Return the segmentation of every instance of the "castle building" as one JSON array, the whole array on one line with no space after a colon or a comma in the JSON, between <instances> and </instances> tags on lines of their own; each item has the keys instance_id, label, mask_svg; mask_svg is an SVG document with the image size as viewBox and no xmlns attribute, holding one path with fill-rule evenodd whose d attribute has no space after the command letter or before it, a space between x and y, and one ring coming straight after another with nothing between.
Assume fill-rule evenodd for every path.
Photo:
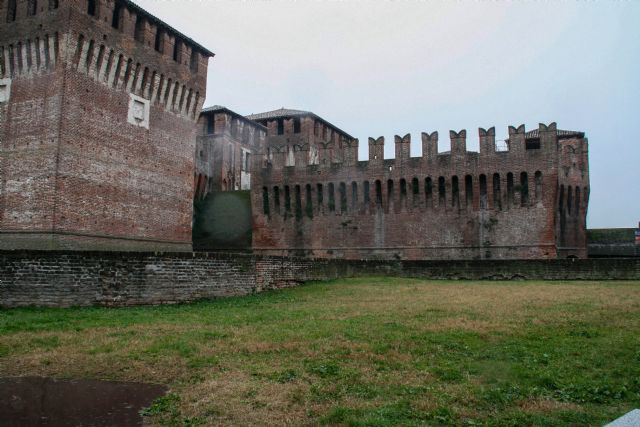
<instances>
[{"instance_id":1,"label":"castle building","mask_svg":"<svg viewBox=\"0 0 640 427\"><path fill-rule=\"evenodd\" d=\"M202 111L210 51L127 0L0 0L0 171L0 249L45 249L191 251L194 202L212 193L211 204L202 203L201 248L212 242L233 242L236 248L250 247L255 253L355 259L493 259L586 257L585 224L589 193L588 144L583 132L558 130L555 123L526 132L523 126L509 128L509 139L496 146L495 129L479 129L480 152L466 150L466 131L450 132L451 152L438 152L438 133L422 133L422 157L410 157L410 135L395 138L395 159L384 159L384 138L369 139L369 160L358 161L358 140L312 112L285 108L244 117L219 105Z\"/></svg>"},{"instance_id":2,"label":"castle building","mask_svg":"<svg viewBox=\"0 0 640 427\"><path fill-rule=\"evenodd\" d=\"M495 128L479 129L480 151L473 152L466 150L466 131L450 132L451 152L438 152L438 132L422 133L422 157L410 157L410 135L395 137L395 159L384 159L384 138L369 138L369 160L357 161L358 141L310 113L291 110L248 116L267 125L268 131L267 144L261 156L261 169L252 173L253 252L264 254L357 259L544 259L586 256L586 216L589 194L588 143L583 132L558 130L555 123L525 133L525 126L509 127L509 138L496 146Z\"/></svg>"},{"instance_id":3,"label":"castle building","mask_svg":"<svg viewBox=\"0 0 640 427\"><path fill-rule=\"evenodd\" d=\"M263 125L267 128L267 143L265 147L267 160L272 160L274 156L279 157L284 157L284 166L288 167L297 164L307 163L313 165L321 163L342 162L342 156L352 156L345 160L349 163L357 159L357 140L332 124L313 113L308 111L280 108L282 109L247 116L247 118ZM321 146L322 152L327 157L319 158Z\"/></svg>"},{"instance_id":4,"label":"castle building","mask_svg":"<svg viewBox=\"0 0 640 427\"><path fill-rule=\"evenodd\" d=\"M208 60L213 53L128 0L0 0L0 192L0 248L108 250L190 250L196 125L205 96Z\"/></svg>"},{"instance_id":5,"label":"castle building","mask_svg":"<svg viewBox=\"0 0 640 427\"><path fill-rule=\"evenodd\" d=\"M238 114L222 106L213 106L203 109L198 122L198 129L196 145L195 200L201 199L213 191L249 190L251 185L251 173L253 156L261 152L265 143L266 133L265 127Z\"/></svg>"}]
</instances>

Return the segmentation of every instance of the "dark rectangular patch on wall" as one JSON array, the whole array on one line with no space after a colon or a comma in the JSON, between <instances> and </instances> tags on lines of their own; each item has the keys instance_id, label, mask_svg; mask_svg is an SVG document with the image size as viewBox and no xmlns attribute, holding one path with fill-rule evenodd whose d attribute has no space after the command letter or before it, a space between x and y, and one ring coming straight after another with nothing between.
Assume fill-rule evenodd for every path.
<instances>
[{"instance_id":1,"label":"dark rectangular patch on wall","mask_svg":"<svg viewBox=\"0 0 640 427\"><path fill-rule=\"evenodd\" d=\"M193 249L197 251L234 250L250 251L252 242L252 229L251 224L252 218L250 198L250 191L223 191L209 193L205 199L194 202L193 243Z\"/></svg>"}]
</instances>

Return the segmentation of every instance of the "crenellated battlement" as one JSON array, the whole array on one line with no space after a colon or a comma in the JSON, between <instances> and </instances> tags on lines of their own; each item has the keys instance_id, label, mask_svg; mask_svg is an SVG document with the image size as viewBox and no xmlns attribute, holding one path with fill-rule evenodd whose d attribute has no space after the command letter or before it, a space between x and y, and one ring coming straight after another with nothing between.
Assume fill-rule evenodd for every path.
<instances>
[{"instance_id":1,"label":"crenellated battlement","mask_svg":"<svg viewBox=\"0 0 640 427\"><path fill-rule=\"evenodd\" d=\"M342 141L314 142L300 137L293 143L285 136L272 136L262 158L262 169L279 169L283 167L293 167L297 169L313 166L315 171L318 167L350 167L357 163L360 168L377 168L388 165L395 167L408 167L436 162L447 162L452 167L468 165L472 163L497 161L508 162L513 161L520 162L538 159L547 159L558 151L558 138L571 136L571 132L558 133L556 122L547 125L540 123L537 129L527 132L524 125L508 127L508 140L496 141L495 127L478 129L479 152L467 150L467 129L449 131L450 151L439 151L439 131L421 133L422 155L418 157L410 157L411 134L394 135L395 159L385 159L385 136L368 137L368 160L357 161L359 143L357 139ZM581 132L573 132L575 137L580 138Z\"/></svg>"}]
</instances>

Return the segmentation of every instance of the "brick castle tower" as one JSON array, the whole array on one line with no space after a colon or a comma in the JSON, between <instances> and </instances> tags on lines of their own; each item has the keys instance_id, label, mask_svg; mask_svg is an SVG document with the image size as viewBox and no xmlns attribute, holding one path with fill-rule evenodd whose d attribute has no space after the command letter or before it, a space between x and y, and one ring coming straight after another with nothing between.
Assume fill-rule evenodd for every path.
<instances>
[{"instance_id":1,"label":"brick castle tower","mask_svg":"<svg viewBox=\"0 0 640 427\"><path fill-rule=\"evenodd\" d=\"M211 52L127 0L0 0L0 186L0 249L163 250L190 250L196 122L205 98L207 67Z\"/></svg>"}]
</instances>

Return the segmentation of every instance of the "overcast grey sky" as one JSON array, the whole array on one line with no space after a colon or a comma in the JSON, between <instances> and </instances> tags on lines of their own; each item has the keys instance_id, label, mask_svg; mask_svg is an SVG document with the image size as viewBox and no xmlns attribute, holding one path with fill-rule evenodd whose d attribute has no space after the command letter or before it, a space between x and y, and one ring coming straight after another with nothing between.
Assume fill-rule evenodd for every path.
<instances>
[{"instance_id":1,"label":"overcast grey sky","mask_svg":"<svg viewBox=\"0 0 640 427\"><path fill-rule=\"evenodd\" d=\"M640 141L638 135L640 108L640 2L565 2L375 1L246 1L136 0L143 7L216 53L210 64L206 105L221 104L243 115L285 107L313 111L361 140L360 159L367 157L367 136L386 136L386 156L393 157L393 135L412 133L412 156L421 154L420 132L437 130L441 133L440 151L448 150L448 129L468 129L468 149L478 150L477 128L496 126L497 139L505 138L508 125L525 124L528 130L556 120L559 128L585 131L590 142L591 194L588 218L588 227L633 227L640 221Z\"/></svg>"}]
</instances>

